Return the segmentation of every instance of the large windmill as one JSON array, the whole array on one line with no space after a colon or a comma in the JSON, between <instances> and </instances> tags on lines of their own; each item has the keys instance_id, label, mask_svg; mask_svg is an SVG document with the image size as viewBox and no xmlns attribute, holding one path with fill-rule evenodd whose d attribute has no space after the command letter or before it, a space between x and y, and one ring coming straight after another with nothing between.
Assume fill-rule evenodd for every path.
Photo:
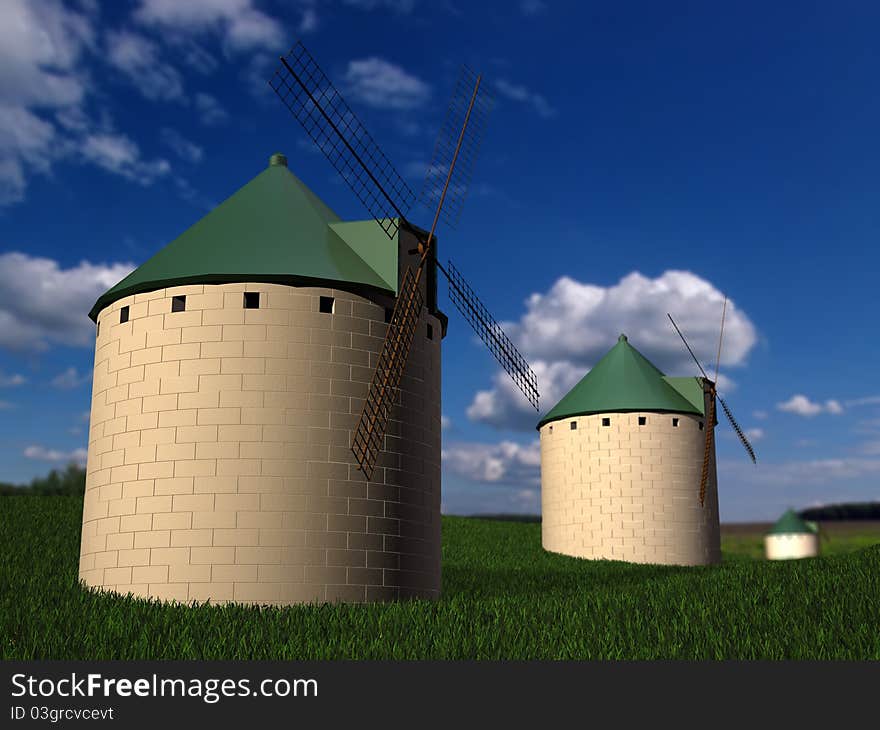
<instances>
[{"instance_id":1,"label":"large windmill","mask_svg":"<svg viewBox=\"0 0 880 730\"><path fill-rule=\"evenodd\" d=\"M448 280L450 298L537 411L539 397L535 373L451 262L446 269L435 259L435 233L441 214L447 223L454 226L460 212L485 120L493 101L481 83L481 77L463 67L429 166L421 196L422 203L435 209L430 230L424 231L411 224L406 216L416 197L303 44L299 41L281 61L268 83L392 241L402 228L415 234L418 246L407 253L419 256L401 276L394 308L356 431L350 445L361 469L369 481L384 444L389 419L425 298L425 280L434 278L438 268Z\"/></svg>"},{"instance_id":2,"label":"large windmill","mask_svg":"<svg viewBox=\"0 0 880 730\"><path fill-rule=\"evenodd\" d=\"M701 386L706 394L707 408L706 416L705 443L699 493L700 504L704 504L714 441L714 429L717 424L716 401L720 404L727 418L753 463L756 463L756 455L751 445L733 415L727 404L717 392L717 386L723 335L727 298L725 297L723 306L714 380L710 380L680 329L673 319L670 313L666 314L702 374Z\"/></svg>"}]
</instances>

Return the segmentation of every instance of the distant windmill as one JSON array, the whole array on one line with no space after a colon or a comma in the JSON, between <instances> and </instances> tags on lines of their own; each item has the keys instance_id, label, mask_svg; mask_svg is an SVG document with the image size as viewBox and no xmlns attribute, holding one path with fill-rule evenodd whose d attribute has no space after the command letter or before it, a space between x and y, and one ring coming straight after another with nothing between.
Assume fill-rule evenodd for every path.
<instances>
[{"instance_id":1,"label":"distant windmill","mask_svg":"<svg viewBox=\"0 0 880 730\"><path fill-rule=\"evenodd\" d=\"M715 373L715 380L709 380L705 371L679 328L669 313L666 314L703 376L701 385L707 396L708 404L705 444L699 494L701 506L704 503L714 442L714 429L717 424L716 409L716 400L720 403L724 412L740 441L748 453L753 463L757 463L754 450L725 402L717 392L717 384L723 336L727 297L725 297L723 306Z\"/></svg>"},{"instance_id":2,"label":"distant windmill","mask_svg":"<svg viewBox=\"0 0 880 730\"><path fill-rule=\"evenodd\" d=\"M448 224L454 225L458 219L487 114L493 102L481 84L481 77L463 67L429 165L421 197L422 204L435 207L431 229L425 233L408 222L406 213L416 197L300 41L281 61L269 84L392 241L402 227L415 233L419 246L408 253L419 254L418 264L407 268L401 280L393 312L351 447L364 475L370 480L379 455L383 450L390 412L411 348L424 297L420 284L439 268L449 282L450 298L537 411L539 397L535 373L451 262L446 270L434 257L435 232L441 213Z\"/></svg>"}]
</instances>

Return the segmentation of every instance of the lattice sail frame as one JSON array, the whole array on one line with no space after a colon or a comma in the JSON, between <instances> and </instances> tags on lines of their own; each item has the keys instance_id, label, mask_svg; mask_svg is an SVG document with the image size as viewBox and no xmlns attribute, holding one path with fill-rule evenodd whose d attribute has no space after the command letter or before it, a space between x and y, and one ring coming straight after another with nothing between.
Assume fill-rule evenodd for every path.
<instances>
[{"instance_id":1,"label":"lattice sail frame","mask_svg":"<svg viewBox=\"0 0 880 730\"><path fill-rule=\"evenodd\" d=\"M421 203L430 210L437 210L444 195L447 175L453 157L457 156L455 167L455 184L447 190L442 208L442 216L445 223L453 228L457 226L483 136L487 118L494 105L494 97L482 86L471 104L471 91L477 84L479 77L466 66L462 66L447 112L444 123L438 134L431 162L427 169L420 197ZM467 131L458 147L456 139L467 118Z\"/></svg>"},{"instance_id":2,"label":"lattice sail frame","mask_svg":"<svg viewBox=\"0 0 880 730\"><path fill-rule=\"evenodd\" d=\"M387 424L407 358L420 317L423 302L417 273L409 266L406 271L371 382L359 424L354 435L351 448L367 478L371 478L378 456L383 450Z\"/></svg>"},{"instance_id":3,"label":"lattice sail frame","mask_svg":"<svg viewBox=\"0 0 880 730\"><path fill-rule=\"evenodd\" d=\"M396 239L402 218L416 200L416 196L379 147L300 40L285 56L269 81L270 86L342 177L372 216L392 240Z\"/></svg>"},{"instance_id":4,"label":"lattice sail frame","mask_svg":"<svg viewBox=\"0 0 880 730\"><path fill-rule=\"evenodd\" d=\"M700 487L700 502L703 506L708 474L708 466L711 448L714 441L714 429L717 422L716 411L716 400L721 403L724 412L740 441L752 460L753 464L756 464L756 455L752 447L727 405L717 393L717 387L715 382L709 380L701 364L691 348L685 337L671 315L667 312L667 316L696 364L708 386L708 391L710 403L706 427L711 433L707 433ZM720 345L718 360L720 363Z\"/></svg>"},{"instance_id":5,"label":"lattice sail frame","mask_svg":"<svg viewBox=\"0 0 880 730\"><path fill-rule=\"evenodd\" d=\"M420 263L405 273L379 359L351 447L365 475L370 479L377 459L383 449L387 423L423 306L419 282L429 256L449 279L454 303L532 404L537 408L537 379L526 362L453 266L454 279L437 263L430 246L441 212L447 225L457 225L487 116L494 102L486 90L480 88L480 77L463 67L435 147L432 163L427 171L421 199L426 206L437 205L433 223L427 238L419 242ZM412 192L300 40L294 45L268 83L392 241L396 241L401 226L406 223L405 214L416 198ZM454 170L457 174L455 185L450 186Z\"/></svg>"},{"instance_id":6,"label":"lattice sail frame","mask_svg":"<svg viewBox=\"0 0 880 730\"><path fill-rule=\"evenodd\" d=\"M449 283L450 298L463 316L465 318L535 409L539 409L539 396L536 376L526 361L476 294L453 264L448 260L449 272L438 263L438 267L446 277Z\"/></svg>"}]
</instances>

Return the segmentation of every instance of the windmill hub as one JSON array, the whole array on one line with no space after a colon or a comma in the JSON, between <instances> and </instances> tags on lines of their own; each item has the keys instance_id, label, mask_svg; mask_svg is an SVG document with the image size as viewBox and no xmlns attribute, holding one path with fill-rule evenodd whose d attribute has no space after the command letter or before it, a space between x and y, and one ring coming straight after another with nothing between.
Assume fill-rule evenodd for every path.
<instances>
[{"instance_id":1,"label":"windmill hub","mask_svg":"<svg viewBox=\"0 0 880 730\"><path fill-rule=\"evenodd\" d=\"M277 152L270 156L269 165L271 166L280 166L287 167L288 165L287 157L283 153Z\"/></svg>"}]
</instances>

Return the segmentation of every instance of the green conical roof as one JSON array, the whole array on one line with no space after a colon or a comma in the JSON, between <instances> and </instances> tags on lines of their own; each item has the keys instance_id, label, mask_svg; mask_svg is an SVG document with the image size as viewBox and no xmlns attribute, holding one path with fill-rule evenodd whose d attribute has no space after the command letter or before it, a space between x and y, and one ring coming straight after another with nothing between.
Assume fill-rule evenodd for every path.
<instances>
[{"instance_id":1,"label":"green conical roof","mask_svg":"<svg viewBox=\"0 0 880 730\"><path fill-rule=\"evenodd\" d=\"M780 518L770 530L769 534L813 534L817 531L795 513L792 509L788 509Z\"/></svg>"},{"instance_id":2,"label":"green conical roof","mask_svg":"<svg viewBox=\"0 0 880 730\"><path fill-rule=\"evenodd\" d=\"M122 297L166 287L202 283L225 283L239 281L264 281L305 285L332 285L339 282L396 293L397 289L398 243L390 240L373 221L345 223L287 168L286 157L277 152L271 157L269 166L244 186L99 298L89 314L94 321L103 308Z\"/></svg>"},{"instance_id":3,"label":"green conical roof","mask_svg":"<svg viewBox=\"0 0 880 730\"><path fill-rule=\"evenodd\" d=\"M601 413L644 411L703 414L701 390L695 378L668 378L629 343L625 335L621 334L616 345L590 370L578 384L551 409L539 423L538 428L549 422L574 416Z\"/></svg>"}]
</instances>

